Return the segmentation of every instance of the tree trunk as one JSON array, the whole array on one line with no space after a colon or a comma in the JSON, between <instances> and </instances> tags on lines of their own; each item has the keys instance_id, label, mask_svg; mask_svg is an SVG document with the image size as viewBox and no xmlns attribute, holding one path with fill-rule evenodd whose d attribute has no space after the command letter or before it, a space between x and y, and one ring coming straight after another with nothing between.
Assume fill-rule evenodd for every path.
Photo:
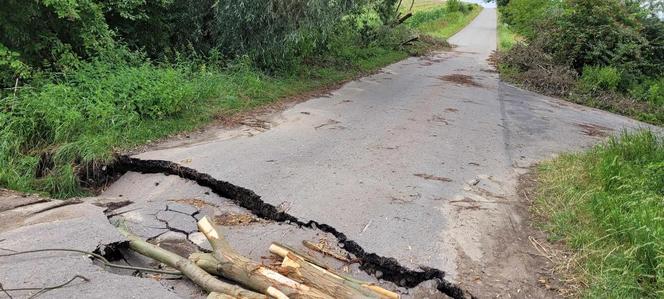
<instances>
[{"instance_id":1,"label":"tree trunk","mask_svg":"<svg viewBox=\"0 0 664 299\"><path fill-rule=\"evenodd\" d=\"M355 296L364 296L364 298L382 298L399 299L400 295L396 293L386 290L376 285L358 280L335 273L330 269L314 258L279 244L273 243L269 249L271 252L285 258L282 266L290 268L294 268L294 273L306 283L327 292L330 290L330 286L334 284L337 288L333 290L352 297L343 297L332 294L336 298L358 298Z\"/></svg>"}]
</instances>

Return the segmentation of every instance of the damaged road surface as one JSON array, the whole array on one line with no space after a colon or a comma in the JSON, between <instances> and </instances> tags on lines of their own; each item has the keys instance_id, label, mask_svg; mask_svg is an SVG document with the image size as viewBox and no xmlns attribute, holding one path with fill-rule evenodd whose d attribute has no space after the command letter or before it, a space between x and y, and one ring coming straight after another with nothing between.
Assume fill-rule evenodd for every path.
<instances>
[{"instance_id":1,"label":"damaged road surface","mask_svg":"<svg viewBox=\"0 0 664 299\"><path fill-rule=\"evenodd\" d=\"M215 128L185 141L168 141L145 153L119 159L118 168L126 173L97 199L84 199L71 204L43 209L30 206L53 203L25 200L25 205L4 207L0 221L0 253L46 248L68 248L97 252L120 264L157 268L159 264L128 251L123 238L108 221L123 221L135 235L181 255L208 250L205 238L196 230L196 221L206 215L223 228L228 241L243 255L266 264L273 263L266 249L274 241L307 250L302 241L319 244L348 257L350 263L327 257L327 261L338 270L400 293L406 298L447 298L510 296L514 298L556 297L555 291L541 285L546 264L527 240L538 235L528 224L527 202L517 195L518 178L533 164L556 153L586 148L623 129L634 129L645 125L627 118L530 93L500 82L487 61L496 44L496 11L486 8L474 22L449 40L459 46L450 51L419 58L410 58L385 68L379 73L347 84L328 96L313 99L251 123L261 123L260 129L247 125L234 129ZM86 256L77 253L49 252L0 258L0 283L5 288L47 287L64 283L77 275L86 277L42 295L51 298L204 298L206 294L190 282L164 274L137 274L133 271L104 268ZM30 292L8 292L15 298L29 297ZM589 132L588 128L601 128L601 134ZM0 298L9 297L0 289Z\"/></svg>"}]
</instances>

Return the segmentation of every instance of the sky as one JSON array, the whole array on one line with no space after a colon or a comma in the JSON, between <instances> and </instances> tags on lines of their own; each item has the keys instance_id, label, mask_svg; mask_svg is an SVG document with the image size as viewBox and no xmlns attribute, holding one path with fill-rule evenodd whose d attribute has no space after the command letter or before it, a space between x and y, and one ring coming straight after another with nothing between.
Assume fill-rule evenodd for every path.
<instances>
[{"instance_id":1,"label":"sky","mask_svg":"<svg viewBox=\"0 0 664 299\"><path fill-rule=\"evenodd\" d=\"M463 2L472 3L476 3L481 5L485 7L489 7L494 8L496 7L496 3L494 2L486 3L486 1L484 0L462 0Z\"/></svg>"}]
</instances>

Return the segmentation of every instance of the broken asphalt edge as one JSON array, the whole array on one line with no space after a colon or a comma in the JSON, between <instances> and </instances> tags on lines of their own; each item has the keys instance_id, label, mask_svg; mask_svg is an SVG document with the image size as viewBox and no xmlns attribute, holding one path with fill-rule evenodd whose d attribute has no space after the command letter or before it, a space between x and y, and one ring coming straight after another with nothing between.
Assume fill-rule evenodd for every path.
<instances>
[{"instance_id":1,"label":"broken asphalt edge","mask_svg":"<svg viewBox=\"0 0 664 299\"><path fill-rule=\"evenodd\" d=\"M201 186L209 188L218 195L229 199L238 205L249 210L255 215L260 218L277 222L286 223L308 228L317 229L331 234L343 245L343 249L357 257L360 264L360 269L371 275L375 275L379 270L382 274L380 279L392 282L402 287L412 288L425 281L437 280L437 290L455 299L474 298L471 294L445 279L445 272L438 269L426 267L420 267L421 270L412 270L403 266L394 258L380 256L374 253L367 252L356 242L349 239L346 235L330 225L312 220L305 222L285 212L281 212L274 206L263 201L260 196L248 189L214 178L210 175L169 161L159 160L145 160L122 155L117 157L116 162L113 166L114 170L123 173L129 171L143 173L159 173L167 175L175 175L195 182Z\"/></svg>"}]
</instances>

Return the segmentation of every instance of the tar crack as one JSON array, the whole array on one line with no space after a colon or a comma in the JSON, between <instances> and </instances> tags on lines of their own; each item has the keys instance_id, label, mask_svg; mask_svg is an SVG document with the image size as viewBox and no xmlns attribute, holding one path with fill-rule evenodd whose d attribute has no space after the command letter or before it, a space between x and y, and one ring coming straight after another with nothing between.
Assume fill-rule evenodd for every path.
<instances>
[{"instance_id":1,"label":"tar crack","mask_svg":"<svg viewBox=\"0 0 664 299\"><path fill-rule=\"evenodd\" d=\"M209 188L218 195L229 199L238 205L249 210L257 217L268 220L292 224L302 227L317 229L334 235L344 250L356 256L362 270L371 275L382 273L380 278L406 288L412 288L425 281L432 280L437 281L437 290L455 299L464 298L476 298L466 291L445 279L445 274L442 270L426 267L420 267L420 270L412 270L403 266L394 258L380 256L374 253L367 252L356 242L349 239L346 235L330 225L312 220L304 222L270 204L263 201L260 196L248 189L223 181L215 179L210 175L169 161L157 160L143 160L123 155L118 157L115 166L122 172L130 171L144 173L159 173L167 175L176 175L182 178L194 181L201 186Z\"/></svg>"}]
</instances>

